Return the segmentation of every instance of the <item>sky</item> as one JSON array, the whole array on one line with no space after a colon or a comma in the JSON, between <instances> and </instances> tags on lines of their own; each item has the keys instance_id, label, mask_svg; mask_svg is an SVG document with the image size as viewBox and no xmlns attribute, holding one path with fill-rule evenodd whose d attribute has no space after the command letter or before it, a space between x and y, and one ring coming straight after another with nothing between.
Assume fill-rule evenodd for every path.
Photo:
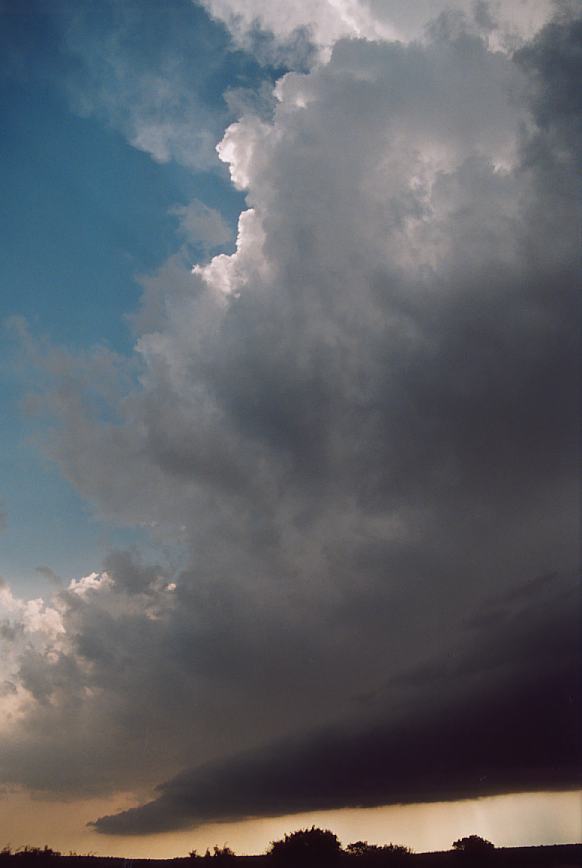
<instances>
[{"instance_id":1,"label":"sky","mask_svg":"<svg viewBox=\"0 0 582 868\"><path fill-rule=\"evenodd\" d=\"M262 852L275 836L314 823L335 829L342 840L394 841L421 850L447 848L460 834L482 834L500 846L582 840L580 681L579 437L582 9L570 0L285 0L0 0L1 182L0 415L0 841L110 854L170 856L227 842L238 852Z\"/></svg>"}]
</instances>

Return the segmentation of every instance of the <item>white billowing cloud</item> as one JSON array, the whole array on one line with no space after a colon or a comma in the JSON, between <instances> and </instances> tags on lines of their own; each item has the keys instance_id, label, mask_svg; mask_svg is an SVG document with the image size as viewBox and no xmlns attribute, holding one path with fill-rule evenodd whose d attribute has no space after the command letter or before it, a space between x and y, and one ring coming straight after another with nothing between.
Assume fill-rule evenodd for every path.
<instances>
[{"instance_id":1,"label":"white billowing cloud","mask_svg":"<svg viewBox=\"0 0 582 868\"><path fill-rule=\"evenodd\" d=\"M0 731L4 735L19 725L23 717L31 708L30 695L22 683L21 672L22 661L26 655L31 653L36 655L49 665L54 661L64 646L65 634L62 613L58 605L52 605L41 599L23 600L14 595L9 585L3 582L0 586Z\"/></svg>"},{"instance_id":2,"label":"white billowing cloud","mask_svg":"<svg viewBox=\"0 0 582 868\"><path fill-rule=\"evenodd\" d=\"M514 101L524 83L510 59L488 52L481 40L468 41L475 58L465 65L460 58L461 46L443 40L426 48L412 46L406 50L345 40L337 46L329 63L308 75L288 73L275 88L278 101L272 124L249 116L230 126L217 149L220 159L227 164L234 184L247 191L254 208L241 216L236 254L218 256L207 266L195 269L209 284L230 293L249 281L259 285L273 279L264 227L273 235L272 216L296 208L297 220L313 243L319 240L318 265L346 273L360 269L365 250L376 266L415 268L433 266L446 256L454 239L448 231L461 195L471 199L476 189L467 189L457 173L468 159L483 162L484 198L504 197L503 214L515 213L514 182L508 175L486 177L492 167L512 167L516 159L523 114L516 110ZM285 159L285 174L275 175ZM318 122L322 111L326 112L326 123ZM504 235L504 247L512 237Z\"/></svg>"},{"instance_id":3,"label":"white billowing cloud","mask_svg":"<svg viewBox=\"0 0 582 868\"><path fill-rule=\"evenodd\" d=\"M261 120L255 116L251 115L232 125L226 130L223 138L217 146L217 151L221 160L229 165L232 182L237 189L242 190L248 189L251 183L251 173L256 163L257 151L261 150L260 145L264 143L272 132L272 126Z\"/></svg>"},{"instance_id":4,"label":"white billowing cloud","mask_svg":"<svg viewBox=\"0 0 582 868\"><path fill-rule=\"evenodd\" d=\"M298 30L305 29L318 46L329 47L340 38L351 36L370 38L395 38L398 32L387 21L384 25L370 8L359 0L320 0L310 3L305 0L292 0L286 4L272 3L267 0L252 0L248 3L231 0L203 0L203 4L213 16L224 22L231 31L236 40L248 46L248 37L257 26L272 33L279 41L289 41Z\"/></svg>"},{"instance_id":5,"label":"white billowing cloud","mask_svg":"<svg viewBox=\"0 0 582 868\"><path fill-rule=\"evenodd\" d=\"M135 318L137 383L124 375L124 364L59 358L51 401L59 427L54 453L68 477L107 517L148 527L184 545L186 566L176 574L120 556L58 597L69 646L56 661L28 654L20 666L19 683L33 700L24 740L4 740L0 752L7 776L62 790L151 785L186 767L344 718L431 719L426 709L474 689L531 685L571 662L570 640L556 650L552 637L566 635L563 602L574 598L572 570L578 558L577 486L572 471L577 445L576 223L572 191L575 89L569 21L544 32L527 53L512 59L470 27L435 27L421 44L339 39L324 64L280 80L272 120L249 113L228 129L218 151L247 198L235 250L191 269L180 253L145 281L143 307ZM92 399L103 378L108 412ZM47 695L53 697L47 726Z\"/></svg>"},{"instance_id":6,"label":"white billowing cloud","mask_svg":"<svg viewBox=\"0 0 582 868\"><path fill-rule=\"evenodd\" d=\"M50 641L55 639L64 632L61 615L58 610L46 604L44 600L40 598L29 600L22 600L15 596L8 585L0 587L0 605L2 614L7 615L7 622L11 628L22 631L26 634L43 637Z\"/></svg>"},{"instance_id":7,"label":"white billowing cloud","mask_svg":"<svg viewBox=\"0 0 582 868\"><path fill-rule=\"evenodd\" d=\"M112 584L111 577L105 572L101 574L92 571L92 573L77 580L72 579L67 589L80 597L84 597L91 592L98 592Z\"/></svg>"},{"instance_id":8,"label":"white billowing cloud","mask_svg":"<svg viewBox=\"0 0 582 868\"><path fill-rule=\"evenodd\" d=\"M49 601L18 599L6 585L0 589L0 642L2 646L0 688L3 746L0 752L0 770L4 779L20 780L37 789L103 790L111 787L112 750L123 768L137 760L135 752L117 743L123 730L123 692L148 676L137 659L149 645L163 638L170 612L175 608L175 593L179 586L158 569L143 567L124 554L109 557L110 571L96 572L71 581L66 589L56 590ZM102 732L90 751L84 738L93 738L93 728ZM116 659L117 685L105 673ZM135 640L143 650L127 653L128 647ZM147 688L140 703L147 708ZM143 739L139 751L143 757ZM168 754L160 744L161 754Z\"/></svg>"},{"instance_id":9,"label":"white billowing cloud","mask_svg":"<svg viewBox=\"0 0 582 868\"><path fill-rule=\"evenodd\" d=\"M225 296L238 295L244 286L250 272L260 274L263 280L268 276L269 264L264 255L263 248L265 235L260 220L253 208L240 213L235 254L222 254L214 257L208 265L204 266L197 265L193 269L193 274L200 276L207 286ZM239 169L234 169L236 175L240 174ZM232 128L228 133L233 133Z\"/></svg>"},{"instance_id":10,"label":"white billowing cloud","mask_svg":"<svg viewBox=\"0 0 582 868\"><path fill-rule=\"evenodd\" d=\"M494 50L513 48L518 44L533 37L550 18L557 4L551 0L418 0L418 2L405 4L397 0L361 0L371 15L383 23L392 22L398 29L404 41L427 37L425 31L427 23L443 13L465 15L481 32L483 36Z\"/></svg>"},{"instance_id":11,"label":"white billowing cloud","mask_svg":"<svg viewBox=\"0 0 582 868\"><path fill-rule=\"evenodd\" d=\"M469 0L417 0L413 3L405 3L400 0L291 0L285 3L275 3L268 0L201 0L213 16L224 22L238 42L249 49L253 46L253 35L257 28L269 32L281 44L290 43L298 31L304 31L317 47L323 50L324 58L335 42L344 37L374 40L395 40L406 42L426 37L426 26L444 12L470 16L497 48L529 38L549 19L554 5L551 0L495 0L491 2Z\"/></svg>"}]
</instances>

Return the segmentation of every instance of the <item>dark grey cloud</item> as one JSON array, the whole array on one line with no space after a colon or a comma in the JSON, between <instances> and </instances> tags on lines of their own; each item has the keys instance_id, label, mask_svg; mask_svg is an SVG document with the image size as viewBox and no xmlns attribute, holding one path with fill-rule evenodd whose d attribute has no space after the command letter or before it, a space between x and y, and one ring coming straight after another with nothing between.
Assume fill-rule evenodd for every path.
<instances>
[{"instance_id":1,"label":"dark grey cloud","mask_svg":"<svg viewBox=\"0 0 582 868\"><path fill-rule=\"evenodd\" d=\"M581 62L582 21L572 14L573 4L562 3L554 21L547 25L538 37L518 52L516 59L532 76L534 107L537 123L545 134L555 129L575 147L582 132L582 98L576 84Z\"/></svg>"},{"instance_id":2,"label":"dark grey cloud","mask_svg":"<svg viewBox=\"0 0 582 868\"><path fill-rule=\"evenodd\" d=\"M305 811L456 799L510 792L577 788L582 770L581 712L579 667L580 641L577 586L571 579L554 582L556 586L516 606L513 600L495 607L496 625L486 618L473 625L472 646L449 649L452 656L440 666L403 674L401 680L416 691L423 681L422 699L396 709L386 705L373 723L330 728L301 739L288 740L184 772L158 788L159 797L145 806L97 820L96 830L110 834L139 834L157 832L218 820L235 820ZM528 605L535 609L535 619L527 619ZM535 579L522 589L526 592L538 583Z\"/></svg>"},{"instance_id":3,"label":"dark grey cloud","mask_svg":"<svg viewBox=\"0 0 582 868\"><path fill-rule=\"evenodd\" d=\"M101 513L118 522L148 526L171 551L156 567L127 554L113 554L100 572L54 594L51 611L15 609L10 626L17 647L8 679L23 689L22 728L0 744L2 776L58 793L163 788L150 806L96 824L101 831L150 831L209 820L326 807L374 804L572 785L578 768L577 705L579 514L579 238L575 178L578 148L579 15L563 13L514 57L490 49L489 38L461 17L411 45L350 39L337 41L328 63L281 80L275 110L247 113L226 134L219 151L248 197L235 251L189 273L176 256L147 282L132 367L102 350L82 359L49 352L44 366L58 384L45 391L58 424L52 450L67 476Z\"/></svg>"},{"instance_id":4,"label":"dark grey cloud","mask_svg":"<svg viewBox=\"0 0 582 868\"><path fill-rule=\"evenodd\" d=\"M280 743L257 755L235 758L228 764L216 764L185 773L159 788L162 795L142 807L99 819L94 827L105 834L149 834L220 820L234 820L351 807L361 807L462 799L511 792L577 789L582 768L570 698L573 681L553 677L504 694L497 689L491 696L481 690L464 705L448 705L446 709L426 715L420 725L408 720L405 726L344 732L325 731L305 744ZM560 728L561 739L547 738L547 733Z\"/></svg>"}]
</instances>

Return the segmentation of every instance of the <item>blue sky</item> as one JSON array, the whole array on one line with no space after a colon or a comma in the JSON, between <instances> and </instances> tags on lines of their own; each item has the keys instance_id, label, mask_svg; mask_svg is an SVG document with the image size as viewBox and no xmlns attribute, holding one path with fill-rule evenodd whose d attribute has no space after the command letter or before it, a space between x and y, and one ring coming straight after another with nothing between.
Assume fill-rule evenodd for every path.
<instances>
[{"instance_id":1,"label":"blue sky","mask_svg":"<svg viewBox=\"0 0 582 868\"><path fill-rule=\"evenodd\" d=\"M170 50L182 85L196 89L196 104L185 105L191 124L198 125L217 141L230 117L222 94L230 87L258 88L262 80L277 75L242 52L228 49L229 39L223 27L187 0L146 5L138 3L66 2L2 4L0 87L3 123L0 166L2 256L0 260L0 315L5 322L14 316L25 318L32 335L75 350L102 342L121 353L130 353L133 338L125 315L135 310L142 291L136 277L152 272L183 243L173 208L195 199L216 210L233 229L245 198L232 188L224 166L212 158L199 168L172 157L163 162L129 143L122 119L135 95L123 83L163 64ZM38 421L21 409L30 382L12 332L5 328L2 337L0 386L2 454L1 463L1 501L6 520L0 546L0 574L15 582L23 594L33 594L45 586L35 567L44 564L67 579L99 564L110 547L146 542L139 530L115 527L94 518L91 509L40 450ZM124 43L127 69L118 79L105 49L118 38ZM190 249L193 261L204 252L194 244Z\"/></svg>"}]
</instances>

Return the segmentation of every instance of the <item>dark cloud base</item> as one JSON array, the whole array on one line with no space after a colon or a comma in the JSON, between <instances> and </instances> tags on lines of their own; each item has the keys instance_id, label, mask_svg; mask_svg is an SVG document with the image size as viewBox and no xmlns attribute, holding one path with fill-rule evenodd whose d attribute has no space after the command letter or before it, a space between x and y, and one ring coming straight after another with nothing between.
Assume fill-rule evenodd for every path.
<instances>
[{"instance_id":1,"label":"dark cloud base","mask_svg":"<svg viewBox=\"0 0 582 868\"><path fill-rule=\"evenodd\" d=\"M345 724L300 738L283 740L277 743L187 771L158 787L159 797L145 806L96 820L95 830L109 834L140 834L165 831L208 821L231 820L339 808L454 800L506 793L577 788L582 772L582 696L579 665L581 646L578 582L571 577L541 576L494 600L467 624L466 642L449 649L448 660L435 661L388 680L378 694L380 706L366 724ZM392 707L390 689L395 681L410 692L410 702Z\"/></svg>"},{"instance_id":2,"label":"dark cloud base","mask_svg":"<svg viewBox=\"0 0 582 868\"><path fill-rule=\"evenodd\" d=\"M393 728L377 726L366 731L328 731L299 743L281 743L264 750L184 773L160 787L160 797L145 806L116 815L101 818L94 824L97 831L108 834L150 834L217 820L232 820L340 808L455 800L505 793L578 788L582 771L581 719L578 686L571 672L526 685L514 685L505 693L469 695L462 705L438 710L426 709L424 717Z\"/></svg>"}]
</instances>

